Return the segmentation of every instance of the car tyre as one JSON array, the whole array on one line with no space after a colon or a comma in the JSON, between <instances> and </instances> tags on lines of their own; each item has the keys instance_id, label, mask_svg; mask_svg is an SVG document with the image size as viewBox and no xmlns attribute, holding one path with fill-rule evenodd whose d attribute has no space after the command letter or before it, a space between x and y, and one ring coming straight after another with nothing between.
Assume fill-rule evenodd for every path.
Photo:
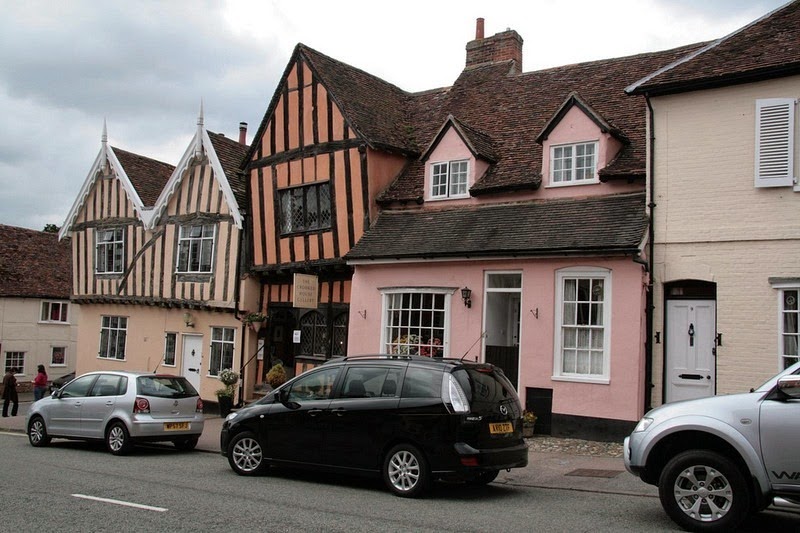
<instances>
[{"instance_id":1,"label":"car tyre","mask_svg":"<svg viewBox=\"0 0 800 533\"><path fill-rule=\"evenodd\" d=\"M430 482L430 474L425 457L418 448L410 444L399 444L391 449L385 457L382 471L385 484L396 496L412 498L417 497L426 491Z\"/></svg>"},{"instance_id":2,"label":"car tyre","mask_svg":"<svg viewBox=\"0 0 800 533\"><path fill-rule=\"evenodd\" d=\"M190 451L195 449L198 443L199 439L196 437L187 437L173 440L174 445L178 450L185 451Z\"/></svg>"},{"instance_id":3,"label":"car tyre","mask_svg":"<svg viewBox=\"0 0 800 533\"><path fill-rule=\"evenodd\" d=\"M35 416L30 420L27 431L30 444L35 447L41 447L46 446L50 443L51 439L47 432L44 420L41 416Z\"/></svg>"},{"instance_id":4,"label":"car tyre","mask_svg":"<svg viewBox=\"0 0 800 533\"><path fill-rule=\"evenodd\" d=\"M130 436L125 424L119 421L116 421L110 425L106 433L106 444L108 451L114 455L124 455L128 453L132 446Z\"/></svg>"},{"instance_id":5,"label":"car tyre","mask_svg":"<svg viewBox=\"0 0 800 533\"><path fill-rule=\"evenodd\" d=\"M669 461L662 472L659 482L659 496L663 507L672 520L685 529L692 531L733 531L747 516L751 508L751 497L746 480L741 471L731 460L715 452L703 450L692 450L679 454Z\"/></svg>"},{"instance_id":6,"label":"car tyre","mask_svg":"<svg viewBox=\"0 0 800 533\"><path fill-rule=\"evenodd\" d=\"M488 471L482 471L477 473L470 477L466 481L468 485L479 486L487 485L495 480L499 474L499 470L490 470Z\"/></svg>"},{"instance_id":7,"label":"car tyre","mask_svg":"<svg viewBox=\"0 0 800 533\"><path fill-rule=\"evenodd\" d=\"M268 464L265 460L263 448L255 435L251 432L243 432L236 435L228 445L228 460L231 467L236 473L243 476L256 475L264 472L267 468Z\"/></svg>"}]
</instances>

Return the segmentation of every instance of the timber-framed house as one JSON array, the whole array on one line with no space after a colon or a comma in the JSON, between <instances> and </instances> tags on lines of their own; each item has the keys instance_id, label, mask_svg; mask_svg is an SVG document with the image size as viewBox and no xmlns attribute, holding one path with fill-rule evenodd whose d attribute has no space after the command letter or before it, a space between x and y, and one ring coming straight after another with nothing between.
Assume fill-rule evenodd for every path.
<instances>
[{"instance_id":1,"label":"timber-framed house","mask_svg":"<svg viewBox=\"0 0 800 533\"><path fill-rule=\"evenodd\" d=\"M215 391L221 388L217 376L223 368L241 368L243 327L237 313L241 292L238 264L244 217L245 185L239 169L247 148L244 144L246 125L241 124L239 142L205 129L202 108L195 134L176 167L108 145L105 125L101 148L61 230L60 238L71 236L73 271L71 300L84 306L78 330L77 372L112 369L162 371L184 374L206 400L216 401Z\"/></svg>"}]
</instances>

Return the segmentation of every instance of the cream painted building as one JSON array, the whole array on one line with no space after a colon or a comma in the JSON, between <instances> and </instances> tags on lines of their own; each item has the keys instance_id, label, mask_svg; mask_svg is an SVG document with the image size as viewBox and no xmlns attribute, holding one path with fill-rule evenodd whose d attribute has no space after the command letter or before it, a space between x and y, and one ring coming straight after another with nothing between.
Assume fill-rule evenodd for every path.
<instances>
[{"instance_id":1,"label":"cream painted building","mask_svg":"<svg viewBox=\"0 0 800 533\"><path fill-rule=\"evenodd\" d=\"M648 189L652 220L651 253L653 308L651 331L652 353L650 379L653 405L680 399L746 391L798 359L798 296L800 292L800 186L797 179L800 162L800 122L797 115L800 96L800 48L786 44L800 41L800 2L793 2L629 87L628 93L646 95L650 106L650 159Z\"/></svg>"}]
</instances>

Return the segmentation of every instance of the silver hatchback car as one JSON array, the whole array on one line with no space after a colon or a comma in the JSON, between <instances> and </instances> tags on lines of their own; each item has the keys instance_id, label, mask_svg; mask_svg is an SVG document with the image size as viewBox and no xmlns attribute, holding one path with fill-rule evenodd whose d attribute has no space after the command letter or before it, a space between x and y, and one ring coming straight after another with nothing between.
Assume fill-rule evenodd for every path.
<instances>
[{"instance_id":1,"label":"silver hatchback car","mask_svg":"<svg viewBox=\"0 0 800 533\"><path fill-rule=\"evenodd\" d=\"M154 441L171 441L179 450L194 450L204 427L203 404L196 389L183 377L174 375L119 371L98 371L81 375L47 397L32 404L25 420L30 444L36 447L45 446L54 438L90 440L103 440L111 454L122 455L129 451L135 442Z\"/></svg>"}]
</instances>

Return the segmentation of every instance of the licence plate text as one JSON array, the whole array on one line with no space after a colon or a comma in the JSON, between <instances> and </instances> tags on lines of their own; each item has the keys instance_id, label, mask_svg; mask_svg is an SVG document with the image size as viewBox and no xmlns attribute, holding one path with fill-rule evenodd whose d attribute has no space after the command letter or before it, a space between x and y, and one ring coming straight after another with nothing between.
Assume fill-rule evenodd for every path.
<instances>
[{"instance_id":1,"label":"licence plate text","mask_svg":"<svg viewBox=\"0 0 800 533\"><path fill-rule=\"evenodd\" d=\"M189 422L165 422L164 425L164 431L170 431L189 430Z\"/></svg>"},{"instance_id":2,"label":"licence plate text","mask_svg":"<svg viewBox=\"0 0 800 533\"><path fill-rule=\"evenodd\" d=\"M509 422L505 422L501 423L489 423L489 429L491 434L504 434L513 432L513 425Z\"/></svg>"}]
</instances>

